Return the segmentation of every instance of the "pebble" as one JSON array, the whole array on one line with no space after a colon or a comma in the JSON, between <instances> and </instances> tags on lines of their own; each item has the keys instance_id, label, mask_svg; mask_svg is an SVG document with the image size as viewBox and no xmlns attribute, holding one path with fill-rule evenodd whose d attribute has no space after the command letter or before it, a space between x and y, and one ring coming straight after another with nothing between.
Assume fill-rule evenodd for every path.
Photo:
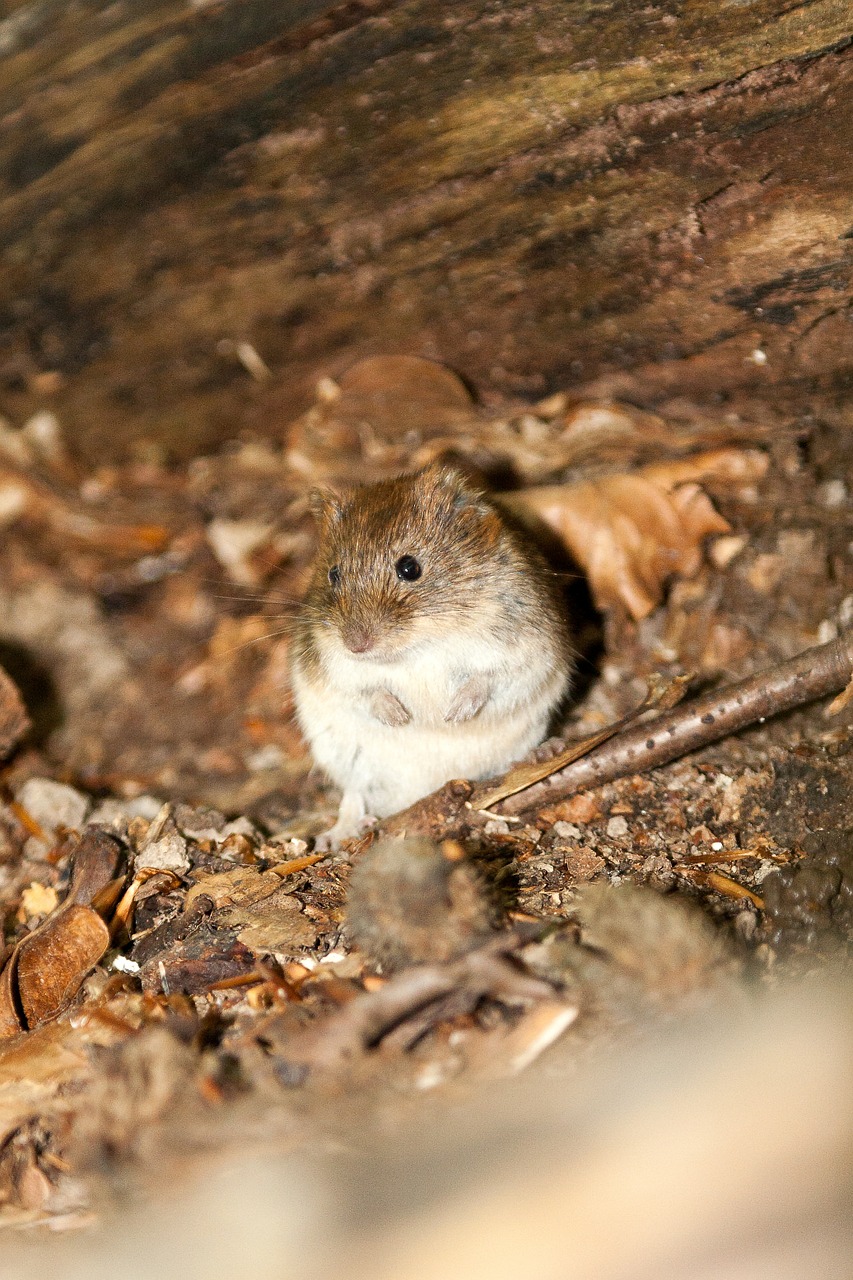
<instances>
[{"instance_id":1,"label":"pebble","mask_svg":"<svg viewBox=\"0 0 853 1280\"><path fill-rule=\"evenodd\" d=\"M48 833L54 833L60 826L76 830L82 829L90 808L90 801L88 797L71 787L47 778L35 777L27 780L15 793L16 801L38 825Z\"/></svg>"}]
</instances>

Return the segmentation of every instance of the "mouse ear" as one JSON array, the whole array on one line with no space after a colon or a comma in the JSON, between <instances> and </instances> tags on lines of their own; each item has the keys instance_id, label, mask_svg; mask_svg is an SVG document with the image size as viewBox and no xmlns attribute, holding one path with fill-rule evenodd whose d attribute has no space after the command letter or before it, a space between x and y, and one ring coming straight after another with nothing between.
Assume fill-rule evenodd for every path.
<instances>
[{"instance_id":1,"label":"mouse ear","mask_svg":"<svg viewBox=\"0 0 853 1280\"><path fill-rule=\"evenodd\" d=\"M458 510L472 510L483 515L490 514L492 509L485 499L481 486L461 470L444 462L436 461L423 468L420 474L426 479L432 481L438 490L446 492L452 497L454 508Z\"/></svg>"},{"instance_id":2,"label":"mouse ear","mask_svg":"<svg viewBox=\"0 0 853 1280\"><path fill-rule=\"evenodd\" d=\"M326 528L339 520L342 513L343 507L340 495L330 490L313 489L309 496L309 506L320 527Z\"/></svg>"}]
</instances>

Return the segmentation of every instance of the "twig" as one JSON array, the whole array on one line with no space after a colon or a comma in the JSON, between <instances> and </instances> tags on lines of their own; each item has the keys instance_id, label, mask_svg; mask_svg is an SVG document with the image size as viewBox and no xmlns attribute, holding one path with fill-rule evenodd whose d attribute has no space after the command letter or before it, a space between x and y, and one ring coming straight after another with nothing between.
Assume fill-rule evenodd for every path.
<instances>
[{"instance_id":1,"label":"twig","mask_svg":"<svg viewBox=\"0 0 853 1280\"><path fill-rule=\"evenodd\" d=\"M628 775L648 771L778 714L838 692L853 680L853 631L828 644L812 648L775 667L709 693L611 739L594 752L503 801L493 812L511 815L536 810L588 788ZM471 797L477 793L471 783L454 781L381 824L386 834L423 834L436 839L462 834L472 824ZM504 778L492 782L488 790L499 790Z\"/></svg>"},{"instance_id":2,"label":"twig","mask_svg":"<svg viewBox=\"0 0 853 1280\"><path fill-rule=\"evenodd\" d=\"M499 811L514 813L536 809L586 788L660 766L764 720L843 689L853 677L853 631L828 644L812 648L775 667L705 695L664 714L651 722L628 730L588 756L504 802Z\"/></svg>"},{"instance_id":3,"label":"twig","mask_svg":"<svg viewBox=\"0 0 853 1280\"><path fill-rule=\"evenodd\" d=\"M544 762L524 763L514 766L500 779L477 787L471 797L470 804L473 809L486 810L500 801L552 775L585 756L632 724L647 712L658 709L667 710L676 705L684 695L689 677L683 676L667 683L655 678L650 682L648 691L641 704L622 718L587 738L571 743L557 754Z\"/></svg>"},{"instance_id":4,"label":"twig","mask_svg":"<svg viewBox=\"0 0 853 1280\"><path fill-rule=\"evenodd\" d=\"M512 965L508 955L525 940L522 933L508 930L460 959L445 965L410 966L379 989L356 997L323 1024L310 1046L308 1057L313 1066L330 1067L357 1056L379 1043L389 1032L431 1005L437 1004L439 1010L444 1008L443 999L453 994L464 994L471 1009L486 995L513 1005L553 997L554 989L550 984ZM418 1035L423 1035L426 1025L418 1022Z\"/></svg>"}]
</instances>

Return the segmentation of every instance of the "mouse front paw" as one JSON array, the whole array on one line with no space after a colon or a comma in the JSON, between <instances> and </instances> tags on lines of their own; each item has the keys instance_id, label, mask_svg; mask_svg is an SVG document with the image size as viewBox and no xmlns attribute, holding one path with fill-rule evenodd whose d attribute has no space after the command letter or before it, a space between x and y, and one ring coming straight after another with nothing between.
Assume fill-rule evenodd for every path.
<instances>
[{"instance_id":1,"label":"mouse front paw","mask_svg":"<svg viewBox=\"0 0 853 1280\"><path fill-rule=\"evenodd\" d=\"M487 701L491 691L491 681L484 675L478 674L468 678L456 691L444 715L445 723L463 723L472 719L480 712Z\"/></svg>"},{"instance_id":2,"label":"mouse front paw","mask_svg":"<svg viewBox=\"0 0 853 1280\"><path fill-rule=\"evenodd\" d=\"M337 849L343 841L358 838L377 823L377 819L366 812L365 800L361 794L354 792L345 792L341 800L337 820L333 827L317 836L314 843L315 852L328 852Z\"/></svg>"},{"instance_id":3,"label":"mouse front paw","mask_svg":"<svg viewBox=\"0 0 853 1280\"><path fill-rule=\"evenodd\" d=\"M405 725L410 721L411 715L407 708L393 693L385 689L377 689L369 696L369 707L371 715L383 724L393 727Z\"/></svg>"}]
</instances>

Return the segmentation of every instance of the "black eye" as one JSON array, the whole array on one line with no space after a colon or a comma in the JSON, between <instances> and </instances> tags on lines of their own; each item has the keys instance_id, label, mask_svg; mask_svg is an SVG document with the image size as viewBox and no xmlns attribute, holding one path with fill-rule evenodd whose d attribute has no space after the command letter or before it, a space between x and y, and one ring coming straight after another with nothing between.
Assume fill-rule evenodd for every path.
<instances>
[{"instance_id":1,"label":"black eye","mask_svg":"<svg viewBox=\"0 0 853 1280\"><path fill-rule=\"evenodd\" d=\"M340 585L341 576L339 566L335 565L329 569L328 576L329 582L333 588L337 589Z\"/></svg>"},{"instance_id":2,"label":"black eye","mask_svg":"<svg viewBox=\"0 0 853 1280\"><path fill-rule=\"evenodd\" d=\"M410 555L405 555L396 562L395 568L397 576L400 580L409 582L417 580L422 575L422 568L418 560Z\"/></svg>"}]
</instances>

